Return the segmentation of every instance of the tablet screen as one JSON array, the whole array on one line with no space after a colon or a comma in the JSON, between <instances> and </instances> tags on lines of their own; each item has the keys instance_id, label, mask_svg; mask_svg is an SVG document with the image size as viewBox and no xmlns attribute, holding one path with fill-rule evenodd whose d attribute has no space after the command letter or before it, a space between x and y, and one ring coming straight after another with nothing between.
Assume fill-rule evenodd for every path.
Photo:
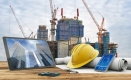
<instances>
[{"instance_id":1,"label":"tablet screen","mask_svg":"<svg viewBox=\"0 0 131 80\"><path fill-rule=\"evenodd\" d=\"M47 43L45 40L35 39L20 38L4 37L3 40L4 38L4 42L6 53L9 66L10 69L12 70L21 69L32 68L47 67L54 67L55 65L54 60L52 56L51 52Z\"/></svg>"}]
</instances>

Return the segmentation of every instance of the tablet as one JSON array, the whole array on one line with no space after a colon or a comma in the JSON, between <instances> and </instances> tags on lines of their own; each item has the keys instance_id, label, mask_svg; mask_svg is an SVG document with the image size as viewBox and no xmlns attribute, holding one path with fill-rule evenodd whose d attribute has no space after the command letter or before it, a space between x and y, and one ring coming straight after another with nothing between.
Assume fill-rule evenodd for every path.
<instances>
[{"instance_id":1,"label":"tablet","mask_svg":"<svg viewBox=\"0 0 131 80\"><path fill-rule=\"evenodd\" d=\"M6 54L9 68L11 70L18 70L23 69L36 68L51 67L55 67L55 63L52 55L48 45L46 41L45 40L37 39L25 38L9 37L3 37L3 40Z\"/></svg>"},{"instance_id":2,"label":"tablet","mask_svg":"<svg viewBox=\"0 0 131 80\"><path fill-rule=\"evenodd\" d=\"M101 72L106 71L107 71L111 63L114 59L115 58L115 54L111 53L109 54L104 54L98 63L95 68L95 71L103 71Z\"/></svg>"}]
</instances>

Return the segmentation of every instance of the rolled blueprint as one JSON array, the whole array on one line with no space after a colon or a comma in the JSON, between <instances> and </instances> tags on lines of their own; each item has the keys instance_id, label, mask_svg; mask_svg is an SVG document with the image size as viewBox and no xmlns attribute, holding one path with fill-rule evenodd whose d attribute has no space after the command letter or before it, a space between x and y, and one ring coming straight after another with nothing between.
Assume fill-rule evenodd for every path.
<instances>
[{"instance_id":1,"label":"rolled blueprint","mask_svg":"<svg viewBox=\"0 0 131 80\"><path fill-rule=\"evenodd\" d=\"M109 67L110 70L113 70L122 71L127 69L128 63L125 59L119 58L115 58L112 62L110 66ZM101 57L98 57L94 59L94 60L84 66L94 68L98 63L100 61Z\"/></svg>"},{"instance_id":2,"label":"rolled blueprint","mask_svg":"<svg viewBox=\"0 0 131 80\"><path fill-rule=\"evenodd\" d=\"M128 63L125 59L117 58L115 58L112 62L110 66L109 67L110 70L113 70L122 71L127 69ZM101 57L98 57L94 59L94 60L84 66L94 68L98 63L100 61Z\"/></svg>"},{"instance_id":3,"label":"rolled blueprint","mask_svg":"<svg viewBox=\"0 0 131 80\"><path fill-rule=\"evenodd\" d=\"M123 71L127 69L128 63L125 59L117 58L115 58L111 64L109 68L110 69L112 70Z\"/></svg>"},{"instance_id":4,"label":"rolled blueprint","mask_svg":"<svg viewBox=\"0 0 131 80\"><path fill-rule=\"evenodd\" d=\"M56 65L62 64L66 64L70 61L71 57L67 56L68 57L60 58L55 58L55 61Z\"/></svg>"},{"instance_id":5,"label":"rolled blueprint","mask_svg":"<svg viewBox=\"0 0 131 80\"><path fill-rule=\"evenodd\" d=\"M131 58L123 58L128 62L128 66L127 69L131 70Z\"/></svg>"},{"instance_id":6,"label":"rolled blueprint","mask_svg":"<svg viewBox=\"0 0 131 80\"><path fill-rule=\"evenodd\" d=\"M57 65L64 64L66 64L64 62L64 58L55 58L55 62Z\"/></svg>"},{"instance_id":7,"label":"rolled blueprint","mask_svg":"<svg viewBox=\"0 0 131 80\"><path fill-rule=\"evenodd\" d=\"M67 56L69 57L65 57L63 62L65 63L63 64L66 64L70 61L71 57Z\"/></svg>"},{"instance_id":8,"label":"rolled blueprint","mask_svg":"<svg viewBox=\"0 0 131 80\"><path fill-rule=\"evenodd\" d=\"M111 69L111 70L122 71L127 69L128 63L125 59L122 59L122 58L116 58L112 62L110 66L109 69ZM98 57L93 60L91 62L85 65L85 67L95 68L95 67L98 63L100 61L101 57ZM66 57L62 59L60 58L59 60L63 60L63 61L61 61L61 63L60 64L67 64L70 61L71 57ZM56 62L58 65L59 61ZM131 61L130 59L129 60ZM58 59L57 59L58 60ZM129 68L130 68L130 67Z\"/></svg>"},{"instance_id":9,"label":"rolled blueprint","mask_svg":"<svg viewBox=\"0 0 131 80\"><path fill-rule=\"evenodd\" d=\"M98 57L96 58L84 66L91 68L94 68L97 64L101 58L102 57Z\"/></svg>"}]
</instances>

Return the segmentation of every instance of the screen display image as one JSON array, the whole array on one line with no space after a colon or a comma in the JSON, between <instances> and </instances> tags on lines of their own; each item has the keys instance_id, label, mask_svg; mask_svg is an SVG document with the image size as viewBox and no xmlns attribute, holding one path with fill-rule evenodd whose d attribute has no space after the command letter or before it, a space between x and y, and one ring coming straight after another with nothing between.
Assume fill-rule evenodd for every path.
<instances>
[{"instance_id":1,"label":"screen display image","mask_svg":"<svg viewBox=\"0 0 131 80\"><path fill-rule=\"evenodd\" d=\"M48 67L46 66L50 67L51 66L55 66L54 60L51 53L48 45L46 41L42 40L31 39L13 38L7 38L5 39L7 50L8 48L8 55L7 53L9 63L7 64L9 64L9 68L12 70L20 69L31 68Z\"/></svg>"},{"instance_id":2,"label":"screen display image","mask_svg":"<svg viewBox=\"0 0 131 80\"><path fill-rule=\"evenodd\" d=\"M95 68L96 71L107 71L111 63L115 57L115 54L111 53L113 54L104 54L101 59L98 63Z\"/></svg>"}]
</instances>

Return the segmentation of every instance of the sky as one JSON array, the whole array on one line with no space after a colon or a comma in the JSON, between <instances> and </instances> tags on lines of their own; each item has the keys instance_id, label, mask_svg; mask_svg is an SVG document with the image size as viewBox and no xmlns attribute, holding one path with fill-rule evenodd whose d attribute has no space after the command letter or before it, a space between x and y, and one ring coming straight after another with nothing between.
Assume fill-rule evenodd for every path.
<instances>
[{"instance_id":1,"label":"sky","mask_svg":"<svg viewBox=\"0 0 131 80\"><path fill-rule=\"evenodd\" d=\"M43 40L32 40L20 39L6 38L6 40L8 48L9 49L12 47L15 42L19 42L25 49L26 51L30 51L33 52L37 50L36 45L37 44L43 44L43 46L47 46L46 42Z\"/></svg>"},{"instance_id":2,"label":"sky","mask_svg":"<svg viewBox=\"0 0 131 80\"><path fill-rule=\"evenodd\" d=\"M0 0L0 38L1 36L0 43L0 61L2 61L6 60L6 57L2 39L3 36L19 37L23 37L22 33L9 6L10 5L12 6L15 12L22 27L24 32L27 37L32 33L30 32L33 31L35 35L37 31L39 25L46 25L48 30L50 30L50 26L51 12L49 0ZM119 57L131 57L131 34L130 36L131 32L131 17L130 19L131 13L131 0L85 0L95 18L99 25L100 23L101 25L102 18L100 15L100 14L105 18L104 27L109 33L110 31L110 42L112 42L118 44L118 47L117 52ZM87 10L82 1L83 0L53 0L53 5L54 3L55 7L58 7L58 11L56 16L58 20L61 19L60 9L63 8L64 16L66 16L68 18L74 18L75 15L76 17L76 10L78 7L79 11L79 20L81 20L83 21L84 29L84 37L88 38L89 38L90 42L97 42L98 40L97 35L98 29ZM84 42L84 38L82 39ZM30 27L31 31L29 30Z\"/></svg>"}]
</instances>

